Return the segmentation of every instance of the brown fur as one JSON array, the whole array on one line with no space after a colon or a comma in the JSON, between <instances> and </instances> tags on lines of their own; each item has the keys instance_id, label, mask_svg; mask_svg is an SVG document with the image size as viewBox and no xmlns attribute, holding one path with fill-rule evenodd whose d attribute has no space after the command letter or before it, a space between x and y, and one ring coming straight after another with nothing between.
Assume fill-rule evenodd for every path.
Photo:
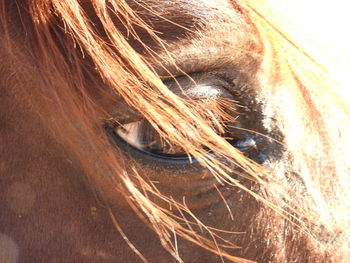
<instances>
[{"instance_id":1,"label":"brown fur","mask_svg":"<svg viewBox=\"0 0 350 263\"><path fill-rule=\"evenodd\" d=\"M0 117L1 173L0 256L7 262L105 262L170 262L174 260L189 262L219 262L226 259L235 262L346 262L348 255L348 221L342 205L348 196L346 185L349 167L338 159L347 137L339 132L348 124L349 108L333 89L337 86L325 68L298 45L280 32L258 5L248 1L243 3L174 1L61 1L57 0L17 1L1 0L1 14ZM246 107L254 113L252 123L258 122L261 127L253 130L270 138L265 146L270 158L261 165L244 156L217 133L226 123L206 114L208 108L226 121L231 117L224 115L239 106L234 102L211 101L207 104L176 95L177 87L170 88L161 82L183 75L212 71L235 76L235 83L228 89L236 98L248 101ZM165 140L179 145L202 164L185 173L139 161L111 143L103 128L105 121L118 122L145 117ZM270 127L263 127L263 121L268 119ZM184 85L189 80L181 80L179 84ZM336 117L329 114L336 111Z\"/></svg>"}]
</instances>

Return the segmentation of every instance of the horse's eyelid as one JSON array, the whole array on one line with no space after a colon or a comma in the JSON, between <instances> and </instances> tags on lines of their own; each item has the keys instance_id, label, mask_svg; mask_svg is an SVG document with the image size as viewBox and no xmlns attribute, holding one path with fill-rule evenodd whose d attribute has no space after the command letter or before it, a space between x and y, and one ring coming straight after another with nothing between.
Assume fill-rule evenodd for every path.
<instances>
[{"instance_id":1,"label":"horse's eyelid","mask_svg":"<svg viewBox=\"0 0 350 263\"><path fill-rule=\"evenodd\" d=\"M171 78L163 79L164 84L168 86L171 91L173 88L177 89L179 83L181 86L181 79L189 77L183 85L189 85L189 89L190 88L196 85L196 78L199 83L203 81L209 86L220 86L231 93L233 96L232 101L235 96L232 91L237 83L236 79L229 73L225 72L225 70L218 70L214 71L204 72L189 73L185 75L179 76L172 76ZM126 105L124 107L115 111L110 113L110 118L105 121L109 127L116 127L133 122L140 121L145 119L143 115L138 113L137 111ZM173 89L173 92L177 93ZM184 86L182 88L186 89Z\"/></svg>"}]
</instances>

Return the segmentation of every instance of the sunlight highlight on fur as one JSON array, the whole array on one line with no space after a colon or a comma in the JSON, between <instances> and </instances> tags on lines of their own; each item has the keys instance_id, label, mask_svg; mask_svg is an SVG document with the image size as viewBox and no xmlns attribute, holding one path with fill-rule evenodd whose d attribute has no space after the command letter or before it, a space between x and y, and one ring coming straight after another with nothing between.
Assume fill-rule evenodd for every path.
<instances>
[{"instance_id":1,"label":"sunlight highlight on fur","mask_svg":"<svg viewBox=\"0 0 350 263\"><path fill-rule=\"evenodd\" d=\"M28 25L28 37L36 48L32 55L43 79L42 93L50 97L51 108L59 112L72 124L71 133L80 138L93 138L83 146L96 153L98 160L106 164L106 175L103 179L90 167L86 168L88 178L102 193L121 192L128 203L134 210L157 234L163 247L179 262L183 262L177 244L180 237L189 241L233 262L253 262L247 259L231 255L229 251L240 247L219 235L225 232L205 225L187 205L185 197L181 202L167 195L134 167L128 171L118 157L119 152L112 148L100 122L91 121L103 111L93 101L87 89L93 84L120 98L147 121L165 142L181 147L186 154L198 161L215 178L218 185L238 188L253 197L261 206L257 218L264 218L266 226L259 225L266 244L280 248L280 252L273 256L276 261L288 260L286 255L295 253L295 249L288 239L305 240L306 251L318 251L314 261L325 256L332 263L348 258L350 206L350 186L348 153L350 148L350 104L348 71L350 67L348 45L339 46L339 51L323 53L331 47L336 47L344 34L330 33L340 22L335 20L333 27L324 17L328 10L328 5L319 11L320 16L309 16L311 7L320 5L314 1L304 5L304 12L300 12L300 2L293 2L265 0L247 0L239 4L231 3L239 11L243 37L250 27L253 32L264 47L255 52L240 46L235 50L243 56L259 57L258 84L251 89L257 94L254 102L262 108L263 122L268 133L264 136L281 147L281 153L270 156L261 164L249 158L222 136L226 123L236 121L232 114L237 108L236 101L209 100L205 103L174 93L165 85L155 69L157 63L166 68L161 62L166 61L182 75L187 76L176 64L169 44L125 1L91 0L91 9L85 10L80 1L41 0L35 1L28 0L24 9L29 11L25 14L32 24ZM75 140L57 134L65 148L69 146L83 164L85 155L75 148ZM192 44L207 36L213 42L210 52L217 53L213 45L222 40L189 30L189 34L197 34ZM111 214L115 226L128 244L143 261L148 261L129 241ZM155 47L148 47L134 29L139 28L154 41ZM130 44L129 37L146 50L141 56ZM235 18L228 10L227 17L215 18L222 24ZM154 3L139 1L139 6L149 11ZM212 30L203 18L199 28ZM125 27L125 35L116 25L115 18ZM224 196L220 194L231 218L234 219ZM237 178L244 178L255 187L247 186ZM164 15L155 11L151 14L162 20ZM6 22L6 9L2 9L2 19ZM296 23L291 24L286 13ZM266 221L266 215L273 215L270 220ZM156 55L160 49L164 57ZM322 27L309 34L310 30ZM93 65L87 66L86 59ZM106 113L106 119L113 120ZM165 70L172 78L176 77Z\"/></svg>"}]
</instances>

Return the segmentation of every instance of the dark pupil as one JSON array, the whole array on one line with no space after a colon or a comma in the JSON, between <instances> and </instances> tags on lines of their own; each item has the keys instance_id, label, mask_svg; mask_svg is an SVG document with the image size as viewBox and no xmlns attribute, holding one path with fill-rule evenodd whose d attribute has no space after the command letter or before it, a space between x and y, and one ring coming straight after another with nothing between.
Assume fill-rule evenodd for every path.
<instances>
[{"instance_id":1,"label":"dark pupil","mask_svg":"<svg viewBox=\"0 0 350 263\"><path fill-rule=\"evenodd\" d=\"M174 144L171 144L162 139L156 130L146 121L141 121L140 127L138 131L139 132L138 136L140 141L140 143L143 147L143 151L144 150L151 153L161 155L170 155L174 157L179 155L183 156L185 154L182 149L182 148Z\"/></svg>"},{"instance_id":2,"label":"dark pupil","mask_svg":"<svg viewBox=\"0 0 350 263\"><path fill-rule=\"evenodd\" d=\"M121 137L127 142L134 147L142 151L156 155L160 156L176 158L177 157L187 157L187 155L179 145L169 143L163 139L155 129L150 125L148 121L143 120L134 123L122 126L117 129L117 134ZM130 139L134 140L131 142L128 140Z\"/></svg>"}]
</instances>

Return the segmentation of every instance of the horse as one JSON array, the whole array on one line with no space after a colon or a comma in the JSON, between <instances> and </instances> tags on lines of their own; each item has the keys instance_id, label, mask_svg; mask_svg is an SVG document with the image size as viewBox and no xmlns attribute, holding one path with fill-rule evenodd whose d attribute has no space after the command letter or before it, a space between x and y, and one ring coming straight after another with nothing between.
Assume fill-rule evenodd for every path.
<instances>
[{"instance_id":1,"label":"horse","mask_svg":"<svg viewBox=\"0 0 350 263\"><path fill-rule=\"evenodd\" d=\"M347 262L349 257L349 164L348 160L350 115L347 72L347 50L339 44L344 32L338 36L330 34L342 22L330 17L319 32L320 22L310 10L315 6L296 1L294 8L283 1L219 0L208 1L108 0L0 0L0 40L1 44L0 87L0 263L31 262L311 262ZM307 29L309 19L314 17L317 23L310 26L316 37L312 43L299 29ZM326 6L326 14L340 12L339 5Z\"/></svg>"}]
</instances>

